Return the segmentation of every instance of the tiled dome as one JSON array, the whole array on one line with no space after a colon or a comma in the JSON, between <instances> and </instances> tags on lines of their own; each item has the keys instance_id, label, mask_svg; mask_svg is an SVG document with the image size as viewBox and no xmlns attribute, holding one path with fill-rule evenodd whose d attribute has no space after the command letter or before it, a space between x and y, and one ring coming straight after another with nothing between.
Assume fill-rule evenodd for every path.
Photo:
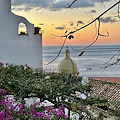
<instances>
[{"instance_id":1,"label":"tiled dome","mask_svg":"<svg viewBox=\"0 0 120 120\"><path fill-rule=\"evenodd\" d=\"M62 73L62 72L70 74L70 73L73 74L78 74L79 73L78 70L76 63L74 62L75 61L70 58L70 53L68 49L65 51L65 58L60 61L57 67L57 73Z\"/></svg>"}]
</instances>

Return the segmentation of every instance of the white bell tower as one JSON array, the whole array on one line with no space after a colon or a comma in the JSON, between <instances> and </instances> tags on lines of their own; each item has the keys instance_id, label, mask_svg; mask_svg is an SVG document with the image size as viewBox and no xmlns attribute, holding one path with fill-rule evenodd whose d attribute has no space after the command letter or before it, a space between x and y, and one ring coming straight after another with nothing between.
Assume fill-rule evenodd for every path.
<instances>
[{"instance_id":1,"label":"white bell tower","mask_svg":"<svg viewBox=\"0 0 120 120\"><path fill-rule=\"evenodd\" d=\"M42 60L42 34L40 34L38 30L37 34L35 31L34 24L32 24L25 18L21 16L15 15L15 14L11 12L11 0L0 0L0 61L4 63L11 63L19 65L20 64L24 64L22 65L28 64L30 67L37 68L41 69L43 67ZM18 32L18 28L21 22L25 24L26 25L27 33L28 34L19 34Z\"/></svg>"},{"instance_id":2,"label":"white bell tower","mask_svg":"<svg viewBox=\"0 0 120 120\"><path fill-rule=\"evenodd\" d=\"M3 14L3 15L8 14L11 12L11 0L0 0L0 15Z\"/></svg>"}]
</instances>

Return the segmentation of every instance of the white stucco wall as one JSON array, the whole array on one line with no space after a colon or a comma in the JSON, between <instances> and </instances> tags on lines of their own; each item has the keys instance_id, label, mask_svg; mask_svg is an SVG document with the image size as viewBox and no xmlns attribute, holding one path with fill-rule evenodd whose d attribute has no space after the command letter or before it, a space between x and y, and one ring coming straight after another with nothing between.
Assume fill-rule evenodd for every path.
<instances>
[{"instance_id":1,"label":"white stucco wall","mask_svg":"<svg viewBox=\"0 0 120 120\"><path fill-rule=\"evenodd\" d=\"M42 68L42 35L36 34L35 36L34 33L34 25L30 23L23 17L18 16L12 13L11 10L11 0L0 0L0 61L4 63L22 64L27 64L31 67L38 68ZM28 35L18 35L18 30L19 24L22 22L26 25L27 29L27 31Z\"/></svg>"}]
</instances>

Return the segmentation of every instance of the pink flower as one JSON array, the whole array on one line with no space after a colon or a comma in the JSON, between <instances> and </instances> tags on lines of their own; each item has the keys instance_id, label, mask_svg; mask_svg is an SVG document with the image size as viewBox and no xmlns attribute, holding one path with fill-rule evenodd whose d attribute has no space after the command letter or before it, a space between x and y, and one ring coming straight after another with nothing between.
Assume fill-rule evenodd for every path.
<instances>
[{"instance_id":1,"label":"pink flower","mask_svg":"<svg viewBox=\"0 0 120 120\"><path fill-rule=\"evenodd\" d=\"M4 111L1 111L0 114L0 118L3 118L5 114Z\"/></svg>"},{"instance_id":2,"label":"pink flower","mask_svg":"<svg viewBox=\"0 0 120 120\"><path fill-rule=\"evenodd\" d=\"M10 110L7 110L7 113L10 113Z\"/></svg>"},{"instance_id":3,"label":"pink flower","mask_svg":"<svg viewBox=\"0 0 120 120\"><path fill-rule=\"evenodd\" d=\"M1 92L5 95L6 95L6 90L4 89L0 89Z\"/></svg>"},{"instance_id":4,"label":"pink flower","mask_svg":"<svg viewBox=\"0 0 120 120\"><path fill-rule=\"evenodd\" d=\"M17 113L20 115L22 115L22 113Z\"/></svg>"},{"instance_id":5,"label":"pink flower","mask_svg":"<svg viewBox=\"0 0 120 120\"><path fill-rule=\"evenodd\" d=\"M3 100L2 101L1 105L4 105L5 103L5 99Z\"/></svg>"},{"instance_id":6,"label":"pink flower","mask_svg":"<svg viewBox=\"0 0 120 120\"><path fill-rule=\"evenodd\" d=\"M4 65L1 61L0 64L0 66L3 66Z\"/></svg>"},{"instance_id":7,"label":"pink flower","mask_svg":"<svg viewBox=\"0 0 120 120\"><path fill-rule=\"evenodd\" d=\"M12 117L7 114L5 115L11 120L14 118Z\"/></svg>"},{"instance_id":8,"label":"pink flower","mask_svg":"<svg viewBox=\"0 0 120 120\"><path fill-rule=\"evenodd\" d=\"M67 119L67 115L65 115L65 119Z\"/></svg>"},{"instance_id":9,"label":"pink flower","mask_svg":"<svg viewBox=\"0 0 120 120\"><path fill-rule=\"evenodd\" d=\"M54 113L55 110L52 110L51 113Z\"/></svg>"}]
</instances>

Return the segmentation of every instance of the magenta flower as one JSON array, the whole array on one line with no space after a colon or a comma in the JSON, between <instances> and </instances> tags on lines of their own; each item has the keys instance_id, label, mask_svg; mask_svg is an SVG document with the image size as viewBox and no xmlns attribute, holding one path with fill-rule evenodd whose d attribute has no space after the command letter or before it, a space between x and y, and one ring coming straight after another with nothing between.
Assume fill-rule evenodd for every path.
<instances>
[{"instance_id":1,"label":"magenta flower","mask_svg":"<svg viewBox=\"0 0 120 120\"><path fill-rule=\"evenodd\" d=\"M22 113L17 113L20 115L22 115Z\"/></svg>"},{"instance_id":2,"label":"magenta flower","mask_svg":"<svg viewBox=\"0 0 120 120\"><path fill-rule=\"evenodd\" d=\"M4 100L6 99L2 100L1 105L3 105L7 102Z\"/></svg>"},{"instance_id":3,"label":"magenta flower","mask_svg":"<svg viewBox=\"0 0 120 120\"><path fill-rule=\"evenodd\" d=\"M56 112L55 111L54 108L51 112L52 113Z\"/></svg>"},{"instance_id":4,"label":"magenta flower","mask_svg":"<svg viewBox=\"0 0 120 120\"><path fill-rule=\"evenodd\" d=\"M6 90L4 89L0 89L1 93L4 93L2 94L6 95Z\"/></svg>"},{"instance_id":5,"label":"magenta flower","mask_svg":"<svg viewBox=\"0 0 120 120\"><path fill-rule=\"evenodd\" d=\"M14 116L15 115L19 118L21 116L27 116L32 120L34 120L36 118L40 119L44 119L51 120L53 116L54 117L61 118L67 119L67 115L65 115L65 107L64 109L63 104L61 107L60 105L58 110L54 109L54 107L52 106L45 106L45 110L43 111L38 111L37 107L36 106L36 105L40 105L40 102L36 102L36 103L31 105L29 110L26 106L24 109L24 105L20 103L16 103L16 102L13 97L6 96L6 92L5 89L0 89L0 94L1 92L4 96L6 98L2 100L0 104L3 108L4 109L0 111L0 120L11 120L15 119Z\"/></svg>"},{"instance_id":6,"label":"magenta flower","mask_svg":"<svg viewBox=\"0 0 120 120\"><path fill-rule=\"evenodd\" d=\"M0 118L3 118L5 114L4 111L1 111L0 114Z\"/></svg>"},{"instance_id":7,"label":"magenta flower","mask_svg":"<svg viewBox=\"0 0 120 120\"><path fill-rule=\"evenodd\" d=\"M14 118L12 117L7 114L5 115L11 120Z\"/></svg>"},{"instance_id":8,"label":"magenta flower","mask_svg":"<svg viewBox=\"0 0 120 120\"><path fill-rule=\"evenodd\" d=\"M65 115L65 119L67 119L67 115Z\"/></svg>"},{"instance_id":9,"label":"magenta flower","mask_svg":"<svg viewBox=\"0 0 120 120\"><path fill-rule=\"evenodd\" d=\"M3 66L4 65L1 61L0 64L0 66Z\"/></svg>"}]
</instances>

